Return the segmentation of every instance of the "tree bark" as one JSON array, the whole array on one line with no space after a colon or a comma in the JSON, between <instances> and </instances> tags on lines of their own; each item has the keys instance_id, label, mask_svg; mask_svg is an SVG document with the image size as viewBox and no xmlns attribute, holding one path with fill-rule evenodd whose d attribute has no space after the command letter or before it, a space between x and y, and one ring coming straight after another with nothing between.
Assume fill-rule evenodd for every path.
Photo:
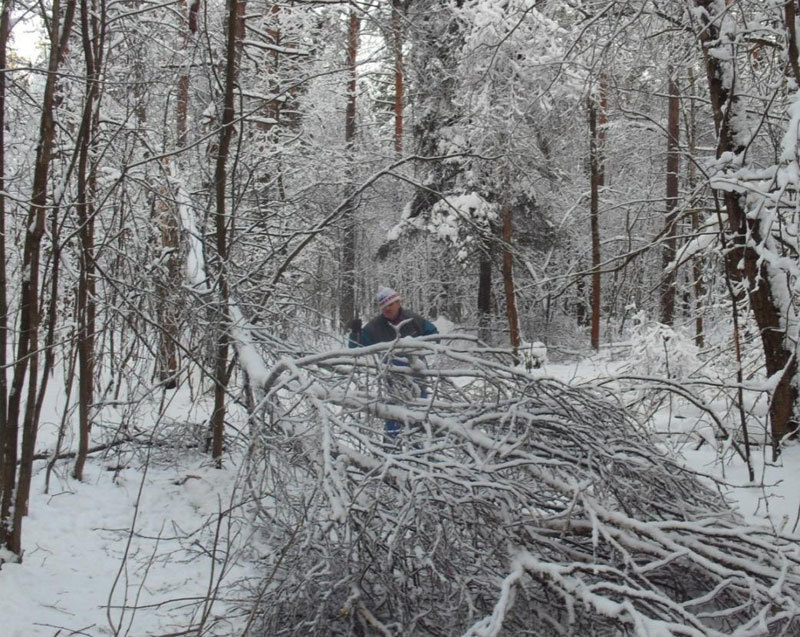
<instances>
[{"instance_id":1,"label":"tree bark","mask_svg":"<svg viewBox=\"0 0 800 637\"><path fill-rule=\"evenodd\" d=\"M509 327L510 342L515 362L518 362L518 354L520 343L519 323L515 295L515 288L513 274L513 263L512 244L513 224L512 210L508 194L508 186L506 186L503 200L502 223L503 249L503 276L507 315Z\"/></svg>"},{"instance_id":2,"label":"tree bark","mask_svg":"<svg viewBox=\"0 0 800 637\"><path fill-rule=\"evenodd\" d=\"M241 24L241 16L243 12L237 0L227 0L227 26L225 82L222 117L215 169L215 237L219 271L218 275L219 307L216 352L214 368L215 378L214 406L211 418L212 449L211 453L217 467L221 469L222 461L228 375L228 352L229 348L228 327L230 323L229 308L229 290L227 276L228 249L227 244L227 226L228 216L226 208L227 174L227 162L232 137L235 112L234 101L237 79L238 39L243 30Z\"/></svg>"},{"instance_id":3,"label":"tree bark","mask_svg":"<svg viewBox=\"0 0 800 637\"><path fill-rule=\"evenodd\" d=\"M179 352L177 345L179 337L179 328L174 296L174 290L180 278L179 245L180 235L177 206L168 184L163 184L158 187L158 195L153 210L153 220L159 229L160 245L166 270L156 283L158 297L157 302L157 313L159 325L159 344L157 366L157 374L165 389L174 389L178 384ZM187 141L187 123L189 99L189 61L183 59L178 77L175 119L176 143L178 150L185 148ZM197 14L199 10L199 0L194 0L188 11L187 17L181 20L182 33L181 48L184 53L188 50L188 45L197 28ZM163 179L168 179L170 158L165 158ZM181 11L186 10L186 0L180 0Z\"/></svg>"},{"instance_id":4,"label":"tree bark","mask_svg":"<svg viewBox=\"0 0 800 637\"><path fill-rule=\"evenodd\" d=\"M694 255L692 259L692 269L694 300L695 328L695 343L698 348L703 348L705 343L702 307L705 290L703 282L702 256ZM689 107L689 117L687 137L689 156L696 157L696 140L697 136L696 109L694 100L690 100ZM694 162L688 162L688 187L690 192L694 193L697 182L697 170ZM696 236L700 226L700 217L696 202L692 201L691 217L692 233ZM694 94L694 74L689 68L689 94Z\"/></svg>"},{"instance_id":5,"label":"tree bark","mask_svg":"<svg viewBox=\"0 0 800 637\"><path fill-rule=\"evenodd\" d=\"M589 100L590 149L590 219L592 260L591 319L591 347L598 351L600 343L601 291L601 275L600 266L601 262L599 216L599 204L600 190L604 184L603 144L605 136L606 110L606 98L605 77L601 74L599 79L597 95L590 95Z\"/></svg>"},{"instance_id":6,"label":"tree bark","mask_svg":"<svg viewBox=\"0 0 800 637\"><path fill-rule=\"evenodd\" d=\"M784 8L785 26L787 30L787 56L790 64L791 74L795 84L800 85L800 62L798 59L799 52L796 26L797 10L795 5L798 0L787 0L784 4Z\"/></svg>"},{"instance_id":7,"label":"tree bark","mask_svg":"<svg viewBox=\"0 0 800 637\"><path fill-rule=\"evenodd\" d=\"M479 275L477 297L478 321L478 338L486 344L490 344L491 338L490 328L491 318L491 299L492 277L492 267L491 258L487 245L485 249L480 251L479 262Z\"/></svg>"},{"instance_id":8,"label":"tree bark","mask_svg":"<svg viewBox=\"0 0 800 637\"><path fill-rule=\"evenodd\" d=\"M0 16L0 369L5 370L7 365L8 315L6 257L6 234L5 159L6 99L7 49L10 32L10 16L13 0L3 0L2 9ZM14 476L15 464L9 464L10 460L7 456L9 431L7 421L7 398L8 386L5 371L0 374L0 504L13 482L6 482ZM1 526L0 531L0 546L6 544L5 523L6 517L0 519Z\"/></svg>"},{"instance_id":9,"label":"tree bark","mask_svg":"<svg viewBox=\"0 0 800 637\"><path fill-rule=\"evenodd\" d=\"M352 187L351 182L345 195L349 203L343 215L342 266L342 283L339 307L340 323L345 327L356 314L355 293L356 232L355 215L355 204L350 196ZM347 99L345 117L345 141L348 181L352 182L352 155L356 132L357 71L356 64L360 25L360 21L355 11L350 11L346 54L347 76Z\"/></svg>"},{"instance_id":10,"label":"tree bark","mask_svg":"<svg viewBox=\"0 0 800 637\"><path fill-rule=\"evenodd\" d=\"M13 364L12 382L8 398L6 419L5 460L2 499L0 503L0 543L17 556L21 556L22 519L27 510L37 429L36 402L39 377L39 292L41 245L47 212L47 193L50 160L55 136L55 90L62 46L61 33L69 33L75 8L75 0L69 0L63 18L60 0L54 0L49 25L50 52L43 96L30 206L26 220L22 269L23 274L19 295L19 327L16 359ZM17 475L17 446L19 441L20 425L22 436L21 453ZM22 415L23 388L25 391L25 411Z\"/></svg>"},{"instance_id":11,"label":"tree bark","mask_svg":"<svg viewBox=\"0 0 800 637\"><path fill-rule=\"evenodd\" d=\"M796 384L797 364L792 345L786 338L786 328L782 321L784 310L780 304L780 295L773 292L774 281L766 260L760 258L753 246L762 244L764 239L758 215L747 215L746 198L737 192L726 191L720 194L726 210L733 248L726 256L725 263L731 278L745 282L752 312L760 333L765 359L766 372L769 376L778 378L770 405L771 435L774 458L780 453L780 444L789 435L796 435L798 426L797 406L798 390ZM726 154L738 155L745 151L739 140L744 138L737 129L738 111L742 108L737 95L730 83L731 73L726 73L721 58L708 52L718 44L720 35L715 5L712 0L696 0L695 5L704 11L698 14L700 22L698 33L702 48L717 136L716 158ZM726 62L733 65L736 60L732 59Z\"/></svg>"},{"instance_id":12,"label":"tree bark","mask_svg":"<svg viewBox=\"0 0 800 637\"><path fill-rule=\"evenodd\" d=\"M176 125L176 136L178 149L184 149L187 139L187 121L189 98L189 59L183 59L181 65L181 69L178 80L177 92ZM190 7L187 18L183 20L181 26L184 27L181 48L185 54L188 49L188 44L197 29L197 13L199 9L199 0L195 0ZM181 11L186 10L186 0L180 0Z\"/></svg>"},{"instance_id":13,"label":"tree bark","mask_svg":"<svg viewBox=\"0 0 800 637\"><path fill-rule=\"evenodd\" d=\"M661 322L667 325L673 325L674 321L677 273L673 263L676 255L676 212L678 197L679 179L679 139L680 131L679 92L677 83L674 76L674 69L668 69L668 101L666 183L665 189L666 203L662 249L662 261L663 271L660 296Z\"/></svg>"},{"instance_id":14,"label":"tree bark","mask_svg":"<svg viewBox=\"0 0 800 637\"><path fill-rule=\"evenodd\" d=\"M395 119L394 136L395 152L401 155L403 148L403 126L404 86L403 37L403 23L402 0L392 0L392 28L395 62L394 74L395 88L394 115Z\"/></svg>"},{"instance_id":15,"label":"tree bark","mask_svg":"<svg viewBox=\"0 0 800 637\"><path fill-rule=\"evenodd\" d=\"M180 238L177 205L168 184L161 184L158 188L158 193L153 209L153 222L157 225L161 252L163 256L164 271L157 274L156 286L159 341L156 365L158 377L165 389L173 389L177 386L179 325L177 319L178 310L176 289L179 285L180 277L179 242ZM169 171L168 160L164 159L164 166L163 180L167 180Z\"/></svg>"},{"instance_id":16,"label":"tree bark","mask_svg":"<svg viewBox=\"0 0 800 637\"><path fill-rule=\"evenodd\" d=\"M86 80L83 111L78 143L79 147L77 181L78 200L76 205L79 227L80 250L78 290L76 301L77 309L79 425L79 444L72 476L79 480L83 480L83 470L89 446L93 412L94 394L95 273L94 254L94 203L95 187L94 168L90 166L91 161L90 154L94 142L96 117L95 108L99 98L99 73L102 62L103 24L102 8L88 6L88 0L81 0L80 8L81 37L86 69Z\"/></svg>"}]
</instances>

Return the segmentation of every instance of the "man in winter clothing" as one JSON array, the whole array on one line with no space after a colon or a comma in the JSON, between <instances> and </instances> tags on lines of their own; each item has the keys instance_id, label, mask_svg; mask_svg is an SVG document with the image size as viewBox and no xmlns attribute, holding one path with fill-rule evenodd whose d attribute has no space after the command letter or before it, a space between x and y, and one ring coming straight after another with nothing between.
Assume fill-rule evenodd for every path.
<instances>
[{"instance_id":1,"label":"man in winter clothing","mask_svg":"<svg viewBox=\"0 0 800 637\"><path fill-rule=\"evenodd\" d=\"M438 334L437 328L429 321L417 314L402 308L400 295L390 288L381 285L376 296L376 301L381 313L363 326L361 320L357 318L350 323L349 348L367 346L384 342L391 342L399 338L425 336ZM398 436L402 428L401 422L387 419L385 426L386 437L390 442ZM408 359L396 357L390 362L394 365L409 366ZM420 397L425 398L427 394L424 385L418 383ZM389 389L393 388L393 380L388 377L387 382Z\"/></svg>"},{"instance_id":2,"label":"man in winter clothing","mask_svg":"<svg viewBox=\"0 0 800 637\"><path fill-rule=\"evenodd\" d=\"M382 342L390 342L399 337L412 337L436 334L439 332L434 325L419 315L402 308L400 295L391 288L381 286L376 296L376 300L381 313L370 321L362 328L361 320L356 318L350 323L349 347L367 346Z\"/></svg>"}]
</instances>

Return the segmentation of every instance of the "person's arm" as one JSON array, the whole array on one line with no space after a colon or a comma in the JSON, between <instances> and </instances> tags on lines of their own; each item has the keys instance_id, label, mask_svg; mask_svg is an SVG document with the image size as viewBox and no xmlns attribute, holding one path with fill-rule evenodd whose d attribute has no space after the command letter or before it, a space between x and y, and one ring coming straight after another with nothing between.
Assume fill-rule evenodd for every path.
<instances>
[{"instance_id":1,"label":"person's arm","mask_svg":"<svg viewBox=\"0 0 800 637\"><path fill-rule=\"evenodd\" d=\"M431 322L423 319L422 330L422 335L427 336L435 334L438 334L438 330L435 325Z\"/></svg>"},{"instance_id":2,"label":"person's arm","mask_svg":"<svg viewBox=\"0 0 800 637\"><path fill-rule=\"evenodd\" d=\"M363 345L362 338L363 334L362 323L359 318L354 318L349 325L350 331L348 341L348 348L354 348L359 347Z\"/></svg>"},{"instance_id":3,"label":"person's arm","mask_svg":"<svg viewBox=\"0 0 800 637\"><path fill-rule=\"evenodd\" d=\"M426 319L421 319L421 336L427 336L439 334L438 330L434 324ZM440 339L435 339L434 342L438 344Z\"/></svg>"},{"instance_id":4,"label":"person's arm","mask_svg":"<svg viewBox=\"0 0 800 637\"><path fill-rule=\"evenodd\" d=\"M350 322L350 332L348 338L348 348L364 347L374 344L369 332L362 327L362 323L360 319L357 318Z\"/></svg>"}]
</instances>

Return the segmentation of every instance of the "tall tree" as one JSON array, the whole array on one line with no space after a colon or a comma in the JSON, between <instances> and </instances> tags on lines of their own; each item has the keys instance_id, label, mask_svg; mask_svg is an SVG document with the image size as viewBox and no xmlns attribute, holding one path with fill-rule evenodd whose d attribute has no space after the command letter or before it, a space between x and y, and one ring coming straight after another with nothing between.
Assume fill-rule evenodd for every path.
<instances>
[{"instance_id":1,"label":"tall tree","mask_svg":"<svg viewBox=\"0 0 800 637\"><path fill-rule=\"evenodd\" d=\"M454 190L455 180L461 169L456 161L444 162L439 157L447 152L441 145L447 138L447 128L459 119L459 109L454 105L457 89L457 69L464 44L464 24L459 18L463 0L451 3L444 0L419 0L409 5L409 20L414 26L408 33L414 75L412 80L406 73L406 78L412 86L410 92L415 112L414 127L415 154L425 159L416 165L416 179L423 186L416 189L409 209L412 218L429 211L438 200Z\"/></svg>"},{"instance_id":2,"label":"tall tree","mask_svg":"<svg viewBox=\"0 0 800 637\"><path fill-rule=\"evenodd\" d=\"M717 193L723 205L732 247L725 260L725 265L732 279L742 282L746 290L754 320L758 326L764 353L766 372L775 381L770 403L771 436L774 456L780 454L780 446L785 437L796 433L800 419L798 413L798 368L795 347L789 329L796 330L796 323L790 297L780 286L785 285L786 277L775 260L763 258L772 249L770 237L776 220L770 207L763 205L751 210L745 191L735 187L722 187ZM698 10L690 13L702 51L717 138L716 157L721 162L717 169L722 175L731 171L733 179L715 180L719 185L724 181L736 182L735 165L746 160L748 141L751 137L744 99L735 83L737 58L736 25L723 0L693 0L690 5Z\"/></svg>"},{"instance_id":3,"label":"tall tree","mask_svg":"<svg viewBox=\"0 0 800 637\"><path fill-rule=\"evenodd\" d=\"M513 230L513 223L512 208L509 196L509 187L506 183L503 192L501 209L502 223L503 255L503 276L506 305L506 311L509 329L510 343L515 361L517 360L520 343L519 323L517 311L516 294L513 271L513 246L512 242Z\"/></svg>"},{"instance_id":4,"label":"tall tree","mask_svg":"<svg viewBox=\"0 0 800 637\"><path fill-rule=\"evenodd\" d=\"M673 325L675 308L676 288L676 269L672 266L676 253L676 210L678 203L678 198L680 155L679 146L680 122L680 96L674 70L671 66L668 70L668 103L666 181L666 207L664 223L664 236L662 244L662 263L664 267L664 273L661 285L661 322L668 325Z\"/></svg>"},{"instance_id":5,"label":"tall tree","mask_svg":"<svg viewBox=\"0 0 800 637\"><path fill-rule=\"evenodd\" d=\"M348 18L346 53L347 85L345 117L345 147L348 175L346 182L352 181L353 177L352 165L356 132L357 76L357 60L360 25L359 17L355 10L350 10ZM351 196L353 185L348 182L345 197L348 202L343 218L344 229L342 243L342 279L339 312L341 322L344 326L356 315L355 300L355 273L356 241L355 204Z\"/></svg>"},{"instance_id":6,"label":"tall tree","mask_svg":"<svg viewBox=\"0 0 800 637\"><path fill-rule=\"evenodd\" d=\"M222 461L226 406L226 396L229 377L228 361L229 347L228 327L231 323L229 306L230 302L230 292L228 280L228 223L233 214L234 199L227 197L228 183L227 164L234 130L235 108L234 104L236 92L240 43L243 33L242 21L244 14L243 3L238 0L227 0L225 67L222 115L220 123L214 175L215 199L215 245L218 262L217 284L218 288L218 310L215 359L214 364L214 405L210 423L212 439L211 453L217 467L221 467ZM228 200L232 208L228 212Z\"/></svg>"},{"instance_id":7,"label":"tall tree","mask_svg":"<svg viewBox=\"0 0 800 637\"><path fill-rule=\"evenodd\" d=\"M695 343L699 349L705 345L703 314L702 307L705 292L703 278L702 255L697 254L692 256L692 284L694 296L693 303L693 312L695 316ZM698 183L697 168L694 162L690 160L688 167L687 186L692 198L687 202L690 208L690 223L692 235L697 235L700 231L700 224L701 218L695 189ZM690 100L686 120L686 132L688 155L695 158L697 147L697 110L694 100ZM695 78L693 71L688 69L688 89L690 94L694 94Z\"/></svg>"},{"instance_id":8,"label":"tall tree","mask_svg":"<svg viewBox=\"0 0 800 637\"><path fill-rule=\"evenodd\" d=\"M5 370L7 364L8 328L8 290L6 244L6 117L7 101L8 49L10 33L10 15L14 0L3 0L2 9L0 16L0 369ZM8 455L9 450L7 442L9 436L7 414L7 378L4 370L0 375L0 507L5 496L7 480L14 478L8 464L13 458ZM6 544L6 533L0 527L0 546ZM0 524L5 525L5 517L1 517Z\"/></svg>"},{"instance_id":9,"label":"tall tree","mask_svg":"<svg viewBox=\"0 0 800 637\"><path fill-rule=\"evenodd\" d=\"M80 245L79 273L77 297L77 325L79 384L79 447L73 472L74 477L80 481L83 477L83 469L88 451L94 408L95 356L95 321L96 317L95 282L95 249L94 244L96 172L91 153L96 144L97 129L99 120L100 80L102 75L105 23L105 3L92 3L90 8L88 0L80 0L80 33L85 66L85 79L83 111L78 138L77 198L76 207Z\"/></svg>"},{"instance_id":10,"label":"tall tree","mask_svg":"<svg viewBox=\"0 0 800 637\"><path fill-rule=\"evenodd\" d=\"M0 508L0 543L17 556L21 556L22 542L22 518L27 512L34 452L38 426L36 415L37 393L39 386L39 337L40 321L39 308L41 244L44 233L48 202L48 189L50 165L55 133L55 93L59 67L75 12L75 0L69 0L64 8L58 0L54 0L48 23L48 33L50 46L37 143L30 204L25 225L22 268L25 275L22 279L19 294L19 321L16 359L12 365L12 380L7 401L4 448L4 472ZM17 447L22 433L21 454L18 459Z\"/></svg>"},{"instance_id":11,"label":"tall tree","mask_svg":"<svg viewBox=\"0 0 800 637\"><path fill-rule=\"evenodd\" d=\"M403 0L392 0L392 36L394 56L394 118L395 122L394 131L394 146L396 154L402 153L403 147L403 136L404 128L403 119L405 79L404 74L403 49L404 40L403 27L404 16L403 11Z\"/></svg>"},{"instance_id":12,"label":"tall tree","mask_svg":"<svg viewBox=\"0 0 800 637\"><path fill-rule=\"evenodd\" d=\"M592 348L598 351L600 344L600 323L602 304L601 283L600 198L600 193L605 181L603 156L606 118L606 82L605 75L601 73L598 80L596 92L590 94L588 104L590 136L590 221L592 266L591 285L591 331L590 339Z\"/></svg>"}]
</instances>

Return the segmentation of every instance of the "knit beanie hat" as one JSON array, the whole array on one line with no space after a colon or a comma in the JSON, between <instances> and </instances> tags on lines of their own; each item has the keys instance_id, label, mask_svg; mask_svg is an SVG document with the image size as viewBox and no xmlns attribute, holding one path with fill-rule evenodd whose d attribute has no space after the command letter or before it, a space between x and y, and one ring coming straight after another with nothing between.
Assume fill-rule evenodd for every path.
<instances>
[{"instance_id":1,"label":"knit beanie hat","mask_svg":"<svg viewBox=\"0 0 800 637\"><path fill-rule=\"evenodd\" d=\"M397 292L390 288L385 286L380 286L376 298L378 305L381 310L392 303L401 299L400 295Z\"/></svg>"}]
</instances>

